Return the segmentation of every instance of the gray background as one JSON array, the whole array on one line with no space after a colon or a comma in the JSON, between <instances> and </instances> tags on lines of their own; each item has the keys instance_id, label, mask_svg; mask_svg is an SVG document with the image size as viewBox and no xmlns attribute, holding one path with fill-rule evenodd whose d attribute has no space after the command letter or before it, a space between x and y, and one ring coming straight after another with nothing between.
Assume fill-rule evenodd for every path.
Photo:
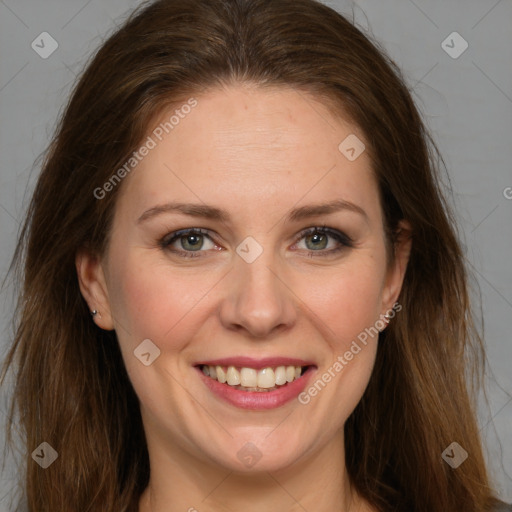
<instances>
[{"instance_id":1,"label":"gray background","mask_svg":"<svg viewBox=\"0 0 512 512\"><path fill-rule=\"evenodd\" d=\"M512 315L512 188L511 164L512 155L512 0L360 0L356 2L331 0L327 3L355 21L363 29L370 30L401 68L445 159L453 185L455 203L469 267L480 289L483 308L490 378L488 382L490 405L481 407L479 420L491 472L502 498L512 502L512 437L512 345L509 332L509 321ZM35 162L48 143L73 81L91 53L138 2L125 0L0 0L0 280L4 277L12 254L19 225L39 169ZM12 288L5 288L0 297L0 360L10 341L9 318L12 312ZM16 469L8 455L0 483L0 512L11 510L9 495ZM46 59L41 58L30 45L42 32L48 32L58 43L58 49ZM458 58L451 58L440 44L456 30L470 45ZM6 393L4 388L0 402L0 422L4 420ZM461 42L448 40L447 44L459 51ZM3 446L3 427L0 431L0 445Z\"/></svg>"}]
</instances>

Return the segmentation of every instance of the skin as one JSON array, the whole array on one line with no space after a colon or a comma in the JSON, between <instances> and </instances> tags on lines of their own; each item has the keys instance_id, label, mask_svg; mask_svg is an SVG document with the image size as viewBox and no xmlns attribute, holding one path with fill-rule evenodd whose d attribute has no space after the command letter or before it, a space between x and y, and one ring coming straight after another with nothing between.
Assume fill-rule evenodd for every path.
<instances>
[{"instance_id":1,"label":"skin","mask_svg":"<svg viewBox=\"0 0 512 512\"><path fill-rule=\"evenodd\" d=\"M392 308L400 292L410 250L409 238L400 238L393 263L387 260L381 206L367 151L351 162L337 148L350 133L364 141L364 135L351 123L332 116L328 108L311 97L285 87L265 89L239 84L197 95L198 105L144 158L121 185L108 252L100 258L81 250L76 261L81 290L101 328L116 330L128 373L140 400L151 465L151 480L140 502L140 512L177 510L220 511L368 511L373 510L350 486L345 467L343 425L361 399L373 369L378 339L376 335L306 406L295 400L275 409L264 411L242 410L224 402L210 392L192 366L200 360L242 355L255 357L284 356L313 360L317 367L312 383L346 352L357 336ZM138 223L139 217L150 208L173 201L212 205L226 210L230 219L224 222L169 211ZM363 208L365 215L347 209L287 223L285 217L290 210L303 205L329 202L340 198ZM208 230L197 258L185 258L170 250L194 252L186 235L164 250L158 241L173 231L192 227ZM323 225L349 235L354 244L328 256L328 251L341 245L331 235L316 242L311 235L300 238L302 230ZM144 339L149 339L162 351L150 366L143 365L132 353ZM238 245L250 235L264 250L254 262L248 263L235 252ZM249 442L253 443L263 456L255 465L248 469L236 454ZM165 112L160 119L168 119L173 112Z\"/></svg>"}]
</instances>

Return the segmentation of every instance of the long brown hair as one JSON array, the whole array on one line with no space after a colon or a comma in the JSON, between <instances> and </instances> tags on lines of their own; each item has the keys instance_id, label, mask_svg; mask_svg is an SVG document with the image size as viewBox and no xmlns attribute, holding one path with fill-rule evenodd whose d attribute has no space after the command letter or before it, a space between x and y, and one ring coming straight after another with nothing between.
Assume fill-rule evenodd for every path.
<instances>
[{"instance_id":1,"label":"long brown hair","mask_svg":"<svg viewBox=\"0 0 512 512\"><path fill-rule=\"evenodd\" d=\"M138 402L124 367L115 333L97 328L80 293L75 267L75 255L82 246L100 255L107 249L113 212L122 183L98 201L93 192L107 182L147 135L151 122L165 106L217 85L249 82L262 86L289 86L320 99L360 126L368 141L390 243L400 218L409 220L413 235L412 251L399 301L403 309L381 336L374 371L365 394L345 425L347 469L354 487L380 511L432 512L489 510L495 501L489 486L476 420L473 385L481 384L483 345L471 318L466 272L452 214L441 192L440 159L397 67L371 39L332 9L314 0L159 0L140 7L99 49L76 85L48 151L15 252L13 266L21 286L15 322L15 339L5 365L16 372L10 422L21 426L28 455L44 440L58 452L60 458L44 471L28 457L24 490L30 512L136 511L138 500L149 479L149 462ZM470 454L467 460L454 470L440 456L454 440Z\"/></svg>"}]
</instances>

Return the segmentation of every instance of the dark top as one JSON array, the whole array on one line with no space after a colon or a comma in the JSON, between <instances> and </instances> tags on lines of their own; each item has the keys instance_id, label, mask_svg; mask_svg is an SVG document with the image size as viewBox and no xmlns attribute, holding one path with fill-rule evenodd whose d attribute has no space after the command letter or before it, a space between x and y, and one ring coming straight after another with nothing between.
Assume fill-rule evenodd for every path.
<instances>
[{"instance_id":1,"label":"dark top","mask_svg":"<svg viewBox=\"0 0 512 512\"><path fill-rule=\"evenodd\" d=\"M494 512L512 512L512 504L501 503L498 507L494 509Z\"/></svg>"}]
</instances>

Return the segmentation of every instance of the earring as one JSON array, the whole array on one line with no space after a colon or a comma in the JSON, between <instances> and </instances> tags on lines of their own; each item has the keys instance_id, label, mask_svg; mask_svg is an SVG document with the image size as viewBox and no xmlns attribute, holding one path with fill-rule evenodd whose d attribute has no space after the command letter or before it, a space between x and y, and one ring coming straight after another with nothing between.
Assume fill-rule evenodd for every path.
<instances>
[{"instance_id":1,"label":"earring","mask_svg":"<svg viewBox=\"0 0 512 512\"><path fill-rule=\"evenodd\" d=\"M91 310L91 314L93 317L98 314L98 311L97 310L93 310L92 312Z\"/></svg>"},{"instance_id":2,"label":"earring","mask_svg":"<svg viewBox=\"0 0 512 512\"><path fill-rule=\"evenodd\" d=\"M391 318L387 313L381 315L380 320L378 320L376 326L379 322L381 325L381 327L378 327L378 331L381 332L382 332L386 329L389 324Z\"/></svg>"}]
</instances>

